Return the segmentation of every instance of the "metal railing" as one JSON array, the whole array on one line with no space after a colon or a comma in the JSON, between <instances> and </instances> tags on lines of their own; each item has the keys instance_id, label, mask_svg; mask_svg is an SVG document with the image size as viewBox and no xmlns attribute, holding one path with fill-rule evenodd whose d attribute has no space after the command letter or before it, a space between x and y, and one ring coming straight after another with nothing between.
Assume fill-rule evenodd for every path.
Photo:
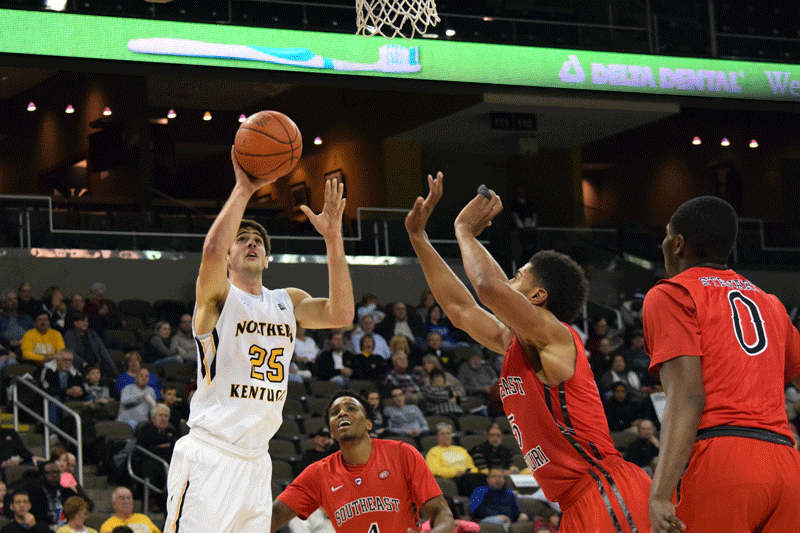
<instances>
[{"instance_id":1,"label":"metal railing","mask_svg":"<svg viewBox=\"0 0 800 533\"><path fill-rule=\"evenodd\" d=\"M47 459L50 455L50 430L54 431L64 439L76 447L77 471L77 481L83 487L83 461L82 428L80 415L75 411L28 380L20 376L14 376L12 387L12 402L13 408L14 430L19 431L19 408L44 425L44 454ZM76 436L72 436L53 423L49 419L49 408L51 403L74 418L76 427ZM18 400L18 388L20 383L43 398L43 416L41 416L28 406Z\"/></svg>"},{"instance_id":2,"label":"metal railing","mask_svg":"<svg viewBox=\"0 0 800 533\"><path fill-rule=\"evenodd\" d=\"M164 466L165 472L165 479L167 479L169 468L169 464L162 458L137 444L130 448L127 458L127 464L128 474L136 481L143 484L143 512L146 513L149 507L149 491L152 490L158 494L162 494L166 492L166 487L157 487L151 483L148 477L143 478L137 475L133 470L132 459L135 452L140 452L159 462ZM128 439L128 445L135 441L135 439Z\"/></svg>"}]
</instances>

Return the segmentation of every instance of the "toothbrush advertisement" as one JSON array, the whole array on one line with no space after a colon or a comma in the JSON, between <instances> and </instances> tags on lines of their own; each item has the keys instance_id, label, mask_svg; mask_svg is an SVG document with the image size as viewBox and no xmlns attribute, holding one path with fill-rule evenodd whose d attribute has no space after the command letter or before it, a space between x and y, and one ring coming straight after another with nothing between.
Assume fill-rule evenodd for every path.
<instances>
[{"instance_id":1,"label":"toothbrush advertisement","mask_svg":"<svg viewBox=\"0 0 800 533\"><path fill-rule=\"evenodd\" d=\"M359 75L508 86L555 88L778 101L800 101L800 65L542 48L431 39L387 40L380 36L368 38L354 35L159 20L0 9L0 54L15 54L199 66Z\"/></svg>"}]
</instances>

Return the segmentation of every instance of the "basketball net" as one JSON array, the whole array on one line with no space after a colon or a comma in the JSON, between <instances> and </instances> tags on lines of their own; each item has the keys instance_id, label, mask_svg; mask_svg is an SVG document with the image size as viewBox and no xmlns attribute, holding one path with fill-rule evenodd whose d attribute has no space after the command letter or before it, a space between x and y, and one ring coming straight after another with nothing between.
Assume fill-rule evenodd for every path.
<instances>
[{"instance_id":1,"label":"basketball net","mask_svg":"<svg viewBox=\"0 0 800 533\"><path fill-rule=\"evenodd\" d=\"M440 20L437 14L435 0L356 0L357 22L358 29L357 33L368 37L377 34L382 35L388 39L392 39L399 35L406 39L412 39L416 34L425 35L428 26L435 26Z\"/></svg>"}]
</instances>

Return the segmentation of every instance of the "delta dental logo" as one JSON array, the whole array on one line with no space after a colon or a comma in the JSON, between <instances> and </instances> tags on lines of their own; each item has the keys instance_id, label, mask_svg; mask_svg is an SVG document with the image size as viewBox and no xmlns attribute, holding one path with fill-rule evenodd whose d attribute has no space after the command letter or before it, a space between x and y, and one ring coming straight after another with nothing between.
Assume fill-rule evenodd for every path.
<instances>
[{"instance_id":1,"label":"delta dental logo","mask_svg":"<svg viewBox=\"0 0 800 533\"><path fill-rule=\"evenodd\" d=\"M744 72L708 70L701 70L661 67L655 72L648 66L616 64L591 63L591 84L636 87L644 87L706 92L742 93L742 88L739 82L744 76ZM564 62L558 76L563 83L583 84L587 77L577 55L569 55L568 60ZM794 81L796 88L800 92L800 82Z\"/></svg>"}]
</instances>

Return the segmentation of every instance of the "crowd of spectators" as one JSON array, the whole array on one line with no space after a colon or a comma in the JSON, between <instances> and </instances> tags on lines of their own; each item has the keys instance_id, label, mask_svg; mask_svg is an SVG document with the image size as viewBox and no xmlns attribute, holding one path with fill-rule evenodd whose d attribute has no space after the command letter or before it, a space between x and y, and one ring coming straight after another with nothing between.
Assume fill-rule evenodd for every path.
<instances>
[{"instance_id":1,"label":"crowd of spectators","mask_svg":"<svg viewBox=\"0 0 800 533\"><path fill-rule=\"evenodd\" d=\"M463 414L503 415L492 410L492 389L502 368L502 355L487 351L451 324L430 291L423 291L416 307L402 301L382 305L376 294L363 295L352 327L326 331L297 329L289 379L310 392L313 382L331 382L340 387L371 385L357 390L367 395L374 412L372 435L383 438L406 438L427 453L434 475L455 480L460 494L468 496L482 486L483 501L506 504L506 477L519 471L512 458L519 453L501 442L506 433L495 423L486 430L486 440L468 450L453 442L454 428ZM37 301L28 282L4 294L0 316L0 370L22 363L36 367L31 377L48 393L78 409L88 425L101 420L116 420L130 425L140 445L168 462L175 442L186 430L198 348L192 336L191 314L179 312L172 321L127 316L106 296L103 283L93 283L86 297L78 293L67 299L59 286L48 287ZM610 433L630 435L624 445L626 458L651 473L657 460L659 421L656 408L660 387L649 374L641 318L643 292L639 291L631 298L613 305L596 306L594 317L582 317L572 325L580 334L605 407ZM26 511L40 495L28 487L26 495L19 491L6 493L5 514L31 531L28 514L51 525L53 517ZM45 465L44 459L32 456L12 434L0 452L0 471L21 463ZM305 449L301 467L337 448L324 429L308 435L314 444ZM154 460L143 460L140 472L155 484L164 485L163 468ZM790 420L800 422L800 392L789 385L786 405ZM107 332L120 329L136 332L136 345L122 345ZM85 509L72 503L70 525L77 532ZM63 426L71 421L60 420L59 409L51 407L50 420ZM174 365L186 367L181 378L167 373ZM432 426L430 417L446 418L454 423ZM126 506L124 490L114 496L122 508ZM47 491L47 473L42 469L41 487ZM437 441L435 446L422 446L426 437Z\"/></svg>"}]
</instances>

